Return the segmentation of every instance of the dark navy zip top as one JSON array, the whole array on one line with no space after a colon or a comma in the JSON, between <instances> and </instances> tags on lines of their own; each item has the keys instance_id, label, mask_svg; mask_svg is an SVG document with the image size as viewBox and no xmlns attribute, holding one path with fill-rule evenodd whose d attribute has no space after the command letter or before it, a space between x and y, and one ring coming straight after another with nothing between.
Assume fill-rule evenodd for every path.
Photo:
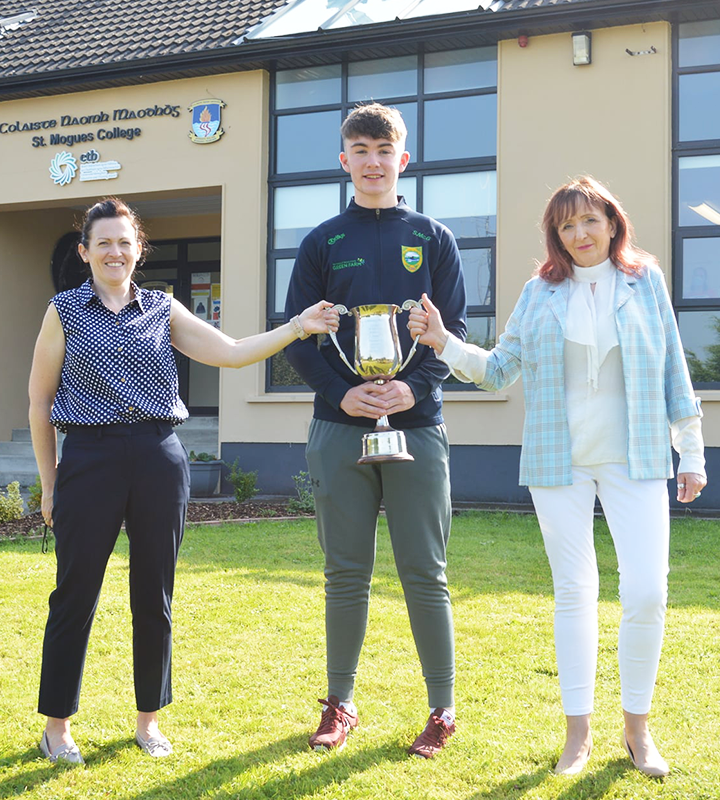
<instances>
[{"instance_id":1,"label":"dark navy zip top","mask_svg":"<svg viewBox=\"0 0 720 800\"><path fill-rule=\"evenodd\" d=\"M353 199L345 211L315 228L301 243L290 282L286 306L286 320L322 299L351 308L376 303L401 305L407 299L419 300L425 291L439 309L447 329L464 341L466 334L466 297L460 255L452 233L442 224L409 208L401 197L396 207L373 209L358 206ZM319 419L373 428L376 422L367 418L350 416L340 409L341 400L350 388L363 382L362 378L353 374L343 362L329 337L325 337L318 348L315 336L303 341L297 340L286 348L287 358L303 379L316 392L314 416ZM390 416L391 425L399 429L436 425L442 422L442 382L450 372L430 347L419 345L412 361L395 377L409 385L416 399L414 408ZM337 339L351 364L354 359L355 319L342 314ZM396 317L403 358L409 353L412 342L407 326L407 311Z\"/></svg>"}]
</instances>

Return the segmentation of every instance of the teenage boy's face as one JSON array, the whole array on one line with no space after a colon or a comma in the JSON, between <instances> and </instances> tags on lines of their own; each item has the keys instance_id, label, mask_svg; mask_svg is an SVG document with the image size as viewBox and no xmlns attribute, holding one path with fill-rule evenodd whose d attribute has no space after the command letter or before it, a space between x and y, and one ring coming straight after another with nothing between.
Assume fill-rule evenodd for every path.
<instances>
[{"instance_id":1,"label":"teenage boy's face","mask_svg":"<svg viewBox=\"0 0 720 800\"><path fill-rule=\"evenodd\" d=\"M343 169L351 175L355 190L355 200L358 205L369 208L388 208L397 205L397 185L399 174L405 170L409 160L409 153L403 149L404 141L394 142L386 140L363 136L352 139L345 139L344 150L339 156Z\"/></svg>"}]
</instances>

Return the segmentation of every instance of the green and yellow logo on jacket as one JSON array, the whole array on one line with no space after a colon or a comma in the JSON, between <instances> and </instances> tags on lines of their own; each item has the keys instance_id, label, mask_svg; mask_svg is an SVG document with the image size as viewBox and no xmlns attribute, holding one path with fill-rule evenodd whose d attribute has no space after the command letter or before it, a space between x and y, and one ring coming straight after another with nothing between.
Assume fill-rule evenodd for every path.
<instances>
[{"instance_id":1,"label":"green and yellow logo on jacket","mask_svg":"<svg viewBox=\"0 0 720 800\"><path fill-rule=\"evenodd\" d=\"M422 246L414 247L402 246L402 262L404 267L410 272L416 272L421 266L423 262L423 257Z\"/></svg>"}]
</instances>

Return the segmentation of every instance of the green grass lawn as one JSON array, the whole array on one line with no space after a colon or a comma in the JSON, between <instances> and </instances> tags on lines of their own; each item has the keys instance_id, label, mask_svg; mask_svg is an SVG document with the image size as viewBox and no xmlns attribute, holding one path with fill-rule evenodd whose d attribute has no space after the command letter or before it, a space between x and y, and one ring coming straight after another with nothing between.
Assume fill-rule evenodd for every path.
<instances>
[{"instance_id":1,"label":"green grass lawn","mask_svg":"<svg viewBox=\"0 0 720 800\"><path fill-rule=\"evenodd\" d=\"M73 720L73 733L88 763L78 769L43 761L37 746L44 724L35 707L42 637L55 566L53 554L41 555L39 542L0 542L0 798L121 798L125 800L183 800L191 798L308 800L317 798L462 800L632 798L700 800L720 797L720 569L720 521L674 520L667 634L654 705L653 732L673 771L663 783L634 771L619 744L622 726L616 656L619 611L615 557L604 523L597 523L597 544L601 569L600 644L593 755L586 771L576 778L556 777L551 770L562 748L564 727L554 658L551 581L535 517L469 512L454 519L448 566L456 621L458 731L443 754L431 762L407 757L405 752L427 718L426 694L393 564L385 523L381 521L369 627L355 690L361 724L342 753L321 754L309 750L306 739L319 722L319 699L325 691L322 559L312 520L189 528L181 553L175 595L174 680L175 702L161 713L162 728L175 745L174 756L153 762L135 746L126 542L123 535L111 560L90 643L80 710Z\"/></svg>"}]
</instances>

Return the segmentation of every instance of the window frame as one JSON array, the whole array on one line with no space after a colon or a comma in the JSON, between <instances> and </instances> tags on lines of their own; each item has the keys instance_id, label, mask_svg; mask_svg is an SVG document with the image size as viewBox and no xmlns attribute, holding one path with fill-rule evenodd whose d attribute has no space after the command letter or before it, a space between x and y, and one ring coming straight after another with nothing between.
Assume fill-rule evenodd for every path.
<instances>
[{"instance_id":1,"label":"window frame","mask_svg":"<svg viewBox=\"0 0 720 800\"><path fill-rule=\"evenodd\" d=\"M284 322L284 314L275 310L277 283L276 262L282 259L295 258L298 247L275 247L275 192L277 188L328 183L340 184L338 215L346 208L347 184L352 185L348 175L341 167L339 161L336 169L308 172L277 173L278 119L283 116L340 110L342 120L361 101L348 99L349 64L358 62L344 57L340 60L340 99L336 103L278 109L276 105L276 71L271 72L270 101L267 244L267 330L271 329ZM423 208L424 177L469 172L497 171L497 155L429 161L424 160L425 144L425 102L434 100L498 94L497 82L494 86L439 92L426 93L424 88L425 50L421 47L417 53L417 94L377 97L378 101L390 106L415 103L417 114L415 132L417 153L411 152L411 162L401 176L416 178L416 203L418 210ZM459 250L490 249L492 306L467 306L468 317L496 317L496 236L488 237L472 237L457 239ZM294 393L311 391L306 384L276 385L272 383L272 358L266 361L265 388L268 393ZM476 386L465 384L448 384L443 389L454 391L477 391ZM337 140L337 154L341 152L342 140L338 129ZM475 49L473 47L448 48L447 52ZM364 60L373 61L397 54L391 53Z\"/></svg>"},{"instance_id":2,"label":"window frame","mask_svg":"<svg viewBox=\"0 0 720 800\"><path fill-rule=\"evenodd\" d=\"M676 23L672 30L672 59L673 63L672 78L672 178L673 186L672 209L672 296L676 319L681 312L696 311L716 311L720 316L720 298L683 298L684 274L684 245L687 240L699 238L720 238L720 225L680 225L680 162L682 158L701 156L720 155L720 138L684 141L680 141L680 80L682 76L694 74L720 73L720 54L716 64L680 67L680 28L683 23ZM720 389L720 380L716 382L692 382L696 389Z\"/></svg>"}]
</instances>

